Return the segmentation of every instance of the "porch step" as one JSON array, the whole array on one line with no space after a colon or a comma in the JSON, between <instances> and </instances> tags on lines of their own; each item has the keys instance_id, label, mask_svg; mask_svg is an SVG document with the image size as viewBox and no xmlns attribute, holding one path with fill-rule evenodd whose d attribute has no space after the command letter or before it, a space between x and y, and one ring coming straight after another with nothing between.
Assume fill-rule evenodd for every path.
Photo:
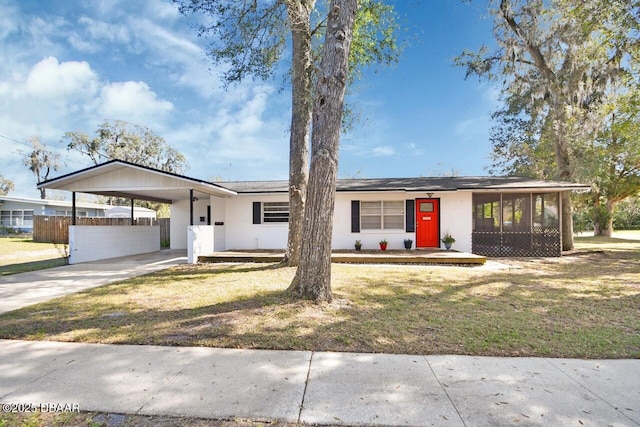
<instances>
[{"instance_id":1,"label":"porch step","mask_svg":"<svg viewBox=\"0 0 640 427\"><path fill-rule=\"evenodd\" d=\"M372 264L412 264L467 265L472 266L485 264L486 257L478 255L450 250L446 251L442 250L425 251L419 250L391 250L385 251L369 250L361 251L337 251L332 254L332 262L337 263ZM226 251L198 257L198 261L202 263L212 263L233 262L246 263L250 262L257 263L277 263L283 259L284 253L280 251Z\"/></svg>"}]
</instances>

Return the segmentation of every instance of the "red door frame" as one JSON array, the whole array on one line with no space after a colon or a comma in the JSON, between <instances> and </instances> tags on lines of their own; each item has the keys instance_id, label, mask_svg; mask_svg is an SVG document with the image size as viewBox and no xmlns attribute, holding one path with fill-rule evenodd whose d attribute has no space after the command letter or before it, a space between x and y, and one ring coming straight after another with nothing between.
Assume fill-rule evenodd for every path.
<instances>
[{"instance_id":1,"label":"red door frame","mask_svg":"<svg viewBox=\"0 0 640 427\"><path fill-rule=\"evenodd\" d=\"M440 248L440 198L421 198L416 200L415 204L416 234L416 248ZM434 209L432 213L420 211L420 202L430 202L434 203Z\"/></svg>"}]
</instances>

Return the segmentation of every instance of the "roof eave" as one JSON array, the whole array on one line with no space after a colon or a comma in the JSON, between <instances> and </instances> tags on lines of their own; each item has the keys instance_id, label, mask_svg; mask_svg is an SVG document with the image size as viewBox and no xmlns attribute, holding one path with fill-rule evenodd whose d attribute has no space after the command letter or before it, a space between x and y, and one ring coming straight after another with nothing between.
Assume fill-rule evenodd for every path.
<instances>
[{"instance_id":1,"label":"roof eave","mask_svg":"<svg viewBox=\"0 0 640 427\"><path fill-rule=\"evenodd\" d=\"M126 192L119 191L115 189L111 191L106 190L92 191L72 190L64 187L70 185L79 180L84 175L92 176L98 171L105 169L109 171L115 166L119 165L163 176L167 176L171 178L186 182L195 185L193 189L210 195L224 197L230 197L238 194L237 192L216 184L169 172L161 171L151 168L120 160L112 160L107 162L41 182L37 184L37 188L57 189L60 190L84 192L91 194L99 194L107 192L115 196L119 193L124 197L129 197ZM139 194L136 198L140 198Z\"/></svg>"},{"instance_id":2,"label":"roof eave","mask_svg":"<svg viewBox=\"0 0 640 427\"><path fill-rule=\"evenodd\" d=\"M504 192L538 192L542 191L547 192L563 192L567 191L586 192L590 190L591 186L577 185L575 186L533 186L511 187L501 187L479 188L462 188L458 191L481 193Z\"/></svg>"}]
</instances>

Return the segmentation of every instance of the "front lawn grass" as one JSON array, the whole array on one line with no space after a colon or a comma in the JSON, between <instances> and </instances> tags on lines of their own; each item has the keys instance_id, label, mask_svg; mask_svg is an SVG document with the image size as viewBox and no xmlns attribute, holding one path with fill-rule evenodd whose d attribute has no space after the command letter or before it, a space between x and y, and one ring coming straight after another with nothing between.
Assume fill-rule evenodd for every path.
<instances>
[{"instance_id":1,"label":"front lawn grass","mask_svg":"<svg viewBox=\"0 0 640 427\"><path fill-rule=\"evenodd\" d=\"M596 358L640 358L640 240L578 238L576 251L561 258L537 259L493 259L484 267L335 265L332 270L335 301L330 304L317 305L293 298L285 292L295 272L294 268L280 268L275 265L184 265L0 315L0 338L165 345L423 354L451 354Z\"/></svg>"},{"instance_id":2,"label":"front lawn grass","mask_svg":"<svg viewBox=\"0 0 640 427\"><path fill-rule=\"evenodd\" d=\"M49 268L65 265L66 261L63 257L64 250L63 245L56 245L49 243L37 243L30 239L18 237L4 237L0 239L0 276Z\"/></svg>"},{"instance_id":3,"label":"front lawn grass","mask_svg":"<svg viewBox=\"0 0 640 427\"><path fill-rule=\"evenodd\" d=\"M135 427L245 427L265 427L269 426L280 427L305 427L307 424L291 423L284 423L280 421L257 421L241 419L223 420L157 415L120 414L99 412L78 412L57 413L35 412L33 413L0 413L0 427L99 427L112 426Z\"/></svg>"}]
</instances>

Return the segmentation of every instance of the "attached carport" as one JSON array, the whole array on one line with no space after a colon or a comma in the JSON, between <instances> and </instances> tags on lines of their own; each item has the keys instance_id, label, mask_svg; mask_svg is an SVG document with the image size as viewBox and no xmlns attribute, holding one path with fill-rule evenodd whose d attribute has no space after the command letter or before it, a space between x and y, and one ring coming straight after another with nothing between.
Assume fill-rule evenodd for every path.
<instances>
[{"instance_id":1,"label":"attached carport","mask_svg":"<svg viewBox=\"0 0 640 427\"><path fill-rule=\"evenodd\" d=\"M72 195L72 224L69 228L69 236L70 264L151 252L160 250L159 226L76 226L76 194L82 193L131 199L132 210L135 199L171 204L171 249L187 249L190 264L196 262L199 254L210 253L214 251L214 228L210 223L211 198L227 198L237 194L233 191L209 182L142 166L120 160L114 160L39 183L38 188L70 191Z\"/></svg>"}]
</instances>

